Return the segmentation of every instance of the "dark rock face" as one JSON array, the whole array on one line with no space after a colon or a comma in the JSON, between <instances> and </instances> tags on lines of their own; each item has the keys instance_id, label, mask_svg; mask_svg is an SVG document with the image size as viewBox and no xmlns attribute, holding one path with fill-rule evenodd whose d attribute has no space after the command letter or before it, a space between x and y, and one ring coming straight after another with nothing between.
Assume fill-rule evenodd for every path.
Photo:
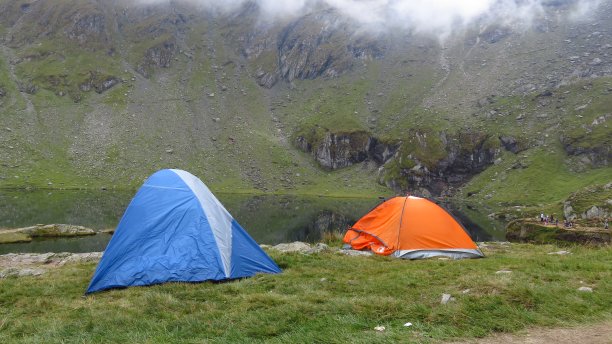
<instances>
[{"instance_id":1,"label":"dark rock face","mask_svg":"<svg viewBox=\"0 0 612 344\"><path fill-rule=\"evenodd\" d=\"M269 89L273 87L278 81L278 74L274 72L265 72L260 70L257 74L256 76L258 85Z\"/></svg>"},{"instance_id":2,"label":"dark rock face","mask_svg":"<svg viewBox=\"0 0 612 344\"><path fill-rule=\"evenodd\" d=\"M462 132L453 135L449 135L443 132L439 133L439 138L425 140L424 138L435 133L429 133L413 132L414 138L405 140L395 157L381 167L380 182L399 192L410 191L416 191L425 195L433 194L440 195L449 193L452 188L462 184L491 165L500 153L499 149L487 134L472 132Z\"/></svg>"},{"instance_id":3,"label":"dark rock face","mask_svg":"<svg viewBox=\"0 0 612 344\"><path fill-rule=\"evenodd\" d=\"M437 195L445 193L451 186L459 186L468 180L473 176L481 172L493 163L500 151L494 147L487 147L486 142L489 136L479 133L467 133L462 135L468 141L469 145L465 146L447 143L444 148L447 153L446 157L437 162L430 171L414 171L415 173L408 172L408 176L418 188L424 188Z\"/></svg>"},{"instance_id":4,"label":"dark rock face","mask_svg":"<svg viewBox=\"0 0 612 344\"><path fill-rule=\"evenodd\" d=\"M368 156L368 134L364 132L345 133L330 133L328 132L313 152L315 158L322 167L334 170L352 165L364 161Z\"/></svg>"},{"instance_id":5,"label":"dark rock face","mask_svg":"<svg viewBox=\"0 0 612 344\"><path fill-rule=\"evenodd\" d=\"M314 79L320 77L335 77L348 71L352 68L355 61L381 58L385 52L380 39L365 33L357 34L355 28L339 13L334 10L327 9L308 14L281 27L269 27L264 24L256 25L249 33L237 34L237 40L243 42L240 49L241 55L259 65L256 75L256 79L259 85L266 88L272 88L280 79L289 82L298 79ZM256 7L250 10L257 11Z\"/></svg>"},{"instance_id":6,"label":"dark rock face","mask_svg":"<svg viewBox=\"0 0 612 344\"><path fill-rule=\"evenodd\" d=\"M319 76L335 76L344 70L350 68L351 64L346 50L334 44L340 25L337 18L327 15L314 17L307 16L287 27L281 35L278 52L279 56L279 72L281 77L288 81L295 79L313 79ZM313 21L322 22L321 30L314 30L319 28Z\"/></svg>"},{"instance_id":7,"label":"dark rock face","mask_svg":"<svg viewBox=\"0 0 612 344\"><path fill-rule=\"evenodd\" d=\"M485 40L487 42L491 44L497 43L498 42L504 39L509 36L512 32L509 28L503 27L497 27L487 30L481 34L481 38Z\"/></svg>"},{"instance_id":8,"label":"dark rock face","mask_svg":"<svg viewBox=\"0 0 612 344\"><path fill-rule=\"evenodd\" d=\"M511 136L500 136L499 139L501 144L506 150L516 154L526 149L527 148L526 146L519 143L516 138L515 138Z\"/></svg>"},{"instance_id":9,"label":"dark rock face","mask_svg":"<svg viewBox=\"0 0 612 344\"><path fill-rule=\"evenodd\" d=\"M379 164L383 164L393 157L397 150L399 146L398 144L390 144L383 142L378 139L374 137L370 137L368 144L368 154L370 158L374 161Z\"/></svg>"},{"instance_id":10,"label":"dark rock face","mask_svg":"<svg viewBox=\"0 0 612 344\"><path fill-rule=\"evenodd\" d=\"M591 125L584 128L576 129L576 132L561 136L560 140L567 154L571 156L581 156L585 158L595 167L602 167L609 166L609 162L612 161L612 138L607 131L606 124L612 118L612 114L605 114L595 119Z\"/></svg>"},{"instance_id":11,"label":"dark rock face","mask_svg":"<svg viewBox=\"0 0 612 344\"><path fill-rule=\"evenodd\" d=\"M85 44L90 40L102 40L106 41L105 30L105 17L99 13L86 13L83 15L78 12L72 17L72 24L66 28L66 34L70 39L78 41L81 45Z\"/></svg>"},{"instance_id":12,"label":"dark rock face","mask_svg":"<svg viewBox=\"0 0 612 344\"><path fill-rule=\"evenodd\" d=\"M310 143L304 136L298 136L295 141L296 147L306 152L311 152L321 167L332 170L343 168L362 162L369 159L381 164L391 158L395 153L398 146L388 145L370 136L370 134L364 131L355 131L357 132L339 133L326 132L319 142Z\"/></svg>"},{"instance_id":13,"label":"dark rock face","mask_svg":"<svg viewBox=\"0 0 612 344\"><path fill-rule=\"evenodd\" d=\"M94 88L96 93L102 93L107 90L111 88L121 81L116 77L111 75L104 75L100 73L96 72L90 72L89 78L78 86L81 91L87 92Z\"/></svg>"},{"instance_id":14,"label":"dark rock face","mask_svg":"<svg viewBox=\"0 0 612 344\"><path fill-rule=\"evenodd\" d=\"M170 67L172 59L176 52L177 48L173 38L148 49L145 54L141 62L136 69L139 73L145 77L150 78L153 68L156 67L166 68Z\"/></svg>"},{"instance_id":15,"label":"dark rock face","mask_svg":"<svg viewBox=\"0 0 612 344\"><path fill-rule=\"evenodd\" d=\"M601 167L608 166L610 161L612 160L612 151L610 145L599 145L588 147L581 146L579 140L562 137L561 139L564 149L568 155L579 156L583 156L587 157L594 167Z\"/></svg>"},{"instance_id":16,"label":"dark rock face","mask_svg":"<svg viewBox=\"0 0 612 344\"><path fill-rule=\"evenodd\" d=\"M295 141L295 146L299 149L305 152L311 152L312 150L312 144L303 136L298 136Z\"/></svg>"},{"instance_id":17,"label":"dark rock face","mask_svg":"<svg viewBox=\"0 0 612 344\"><path fill-rule=\"evenodd\" d=\"M448 192L450 188L461 184L493 163L500 153L499 147L491 144L491 138L486 134L470 132L456 134L451 136L441 132L435 141L438 145L435 152L430 151L432 144L420 139L427 134L413 132L415 145L400 142L388 143L383 142L364 131L355 132L341 133L325 132L320 140L299 136L294 141L295 146L304 152L311 152L321 167L331 170L347 167L367 160L375 162L380 168L381 182L399 192L419 190L427 193L439 195Z\"/></svg>"}]
</instances>

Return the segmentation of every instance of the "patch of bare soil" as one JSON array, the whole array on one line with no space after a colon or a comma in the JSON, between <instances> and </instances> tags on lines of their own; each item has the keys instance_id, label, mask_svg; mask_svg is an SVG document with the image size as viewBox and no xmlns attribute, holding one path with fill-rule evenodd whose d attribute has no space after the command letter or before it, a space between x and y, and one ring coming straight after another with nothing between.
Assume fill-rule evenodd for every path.
<instances>
[{"instance_id":1,"label":"patch of bare soil","mask_svg":"<svg viewBox=\"0 0 612 344\"><path fill-rule=\"evenodd\" d=\"M612 344L612 321L607 321L602 323L568 328L534 328L515 334L502 334L490 336L485 338L453 343L457 344L536 344L546 344L550 343L559 344Z\"/></svg>"}]
</instances>

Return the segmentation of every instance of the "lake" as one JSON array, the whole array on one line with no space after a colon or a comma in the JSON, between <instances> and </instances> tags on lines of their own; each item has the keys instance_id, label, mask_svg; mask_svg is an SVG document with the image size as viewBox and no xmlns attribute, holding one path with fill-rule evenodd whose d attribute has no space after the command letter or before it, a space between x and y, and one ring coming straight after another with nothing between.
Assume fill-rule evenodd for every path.
<instances>
[{"instance_id":1,"label":"lake","mask_svg":"<svg viewBox=\"0 0 612 344\"><path fill-rule=\"evenodd\" d=\"M376 197L366 199L267 195L215 194L233 216L259 244L273 244L296 241L317 242L328 232L342 232L382 201ZM47 190L25 191L0 190L0 228L17 228L40 224L62 223L80 225L98 230L115 228L135 192L121 191L85 191ZM9 244L0 244L0 254L15 252L80 252L103 251L112 236L102 233L97 235L76 238L36 239L29 243ZM443 204L463 224L474 241L491 241L504 240L504 223L488 218L485 212L466 205Z\"/></svg>"}]
</instances>

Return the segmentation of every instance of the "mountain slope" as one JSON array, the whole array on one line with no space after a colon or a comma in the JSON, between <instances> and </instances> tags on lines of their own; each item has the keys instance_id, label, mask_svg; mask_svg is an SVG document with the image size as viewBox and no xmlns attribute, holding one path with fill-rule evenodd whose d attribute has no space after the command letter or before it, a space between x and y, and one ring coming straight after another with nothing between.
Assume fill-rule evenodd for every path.
<instances>
[{"instance_id":1,"label":"mountain slope","mask_svg":"<svg viewBox=\"0 0 612 344\"><path fill-rule=\"evenodd\" d=\"M1 0L0 9L0 105L0 187L133 187L158 168L175 167L190 170L216 189L230 191L295 192L325 194L367 194L409 190L428 195L466 195L496 207L511 203L559 202L581 187L609 182L611 135L609 125L612 100L612 3L604 1L587 21L569 20L574 1L550 2L529 26L491 22L484 19L457 30L444 40L426 33L407 30L375 31L359 26L334 8L318 7L301 16L272 21L263 20L256 4L248 3L233 13L219 13L181 1L147 6L118 1L88 1L84 0L34 1ZM546 197L527 197L513 192L514 186L491 177L491 173L505 174L505 180L564 180L570 186L541 191ZM550 168L533 168L533 158L550 161Z\"/></svg>"}]
</instances>

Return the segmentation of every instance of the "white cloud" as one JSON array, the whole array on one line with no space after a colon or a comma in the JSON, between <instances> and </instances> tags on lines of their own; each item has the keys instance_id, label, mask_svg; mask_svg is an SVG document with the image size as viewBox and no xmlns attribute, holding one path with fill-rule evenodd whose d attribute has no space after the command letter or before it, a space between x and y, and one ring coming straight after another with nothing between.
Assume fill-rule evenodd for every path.
<instances>
[{"instance_id":1,"label":"white cloud","mask_svg":"<svg viewBox=\"0 0 612 344\"><path fill-rule=\"evenodd\" d=\"M543 4L550 0L283 0L251 0L259 5L262 15L267 19L278 19L308 13L318 6L329 6L339 11L359 24L376 28L390 27L412 29L423 32L429 32L444 36L460 25L466 25L479 18L487 18L491 21L507 24L519 23L528 24L534 16L542 13ZM249 0L179 0L198 4L211 9L226 11L233 11L249 1ZM567 0L574 8L572 15L573 19L587 15L595 9L602 0ZM158 3L169 2L168 0L136 0L142 3Z\"/></svg>"}]
</instances>

